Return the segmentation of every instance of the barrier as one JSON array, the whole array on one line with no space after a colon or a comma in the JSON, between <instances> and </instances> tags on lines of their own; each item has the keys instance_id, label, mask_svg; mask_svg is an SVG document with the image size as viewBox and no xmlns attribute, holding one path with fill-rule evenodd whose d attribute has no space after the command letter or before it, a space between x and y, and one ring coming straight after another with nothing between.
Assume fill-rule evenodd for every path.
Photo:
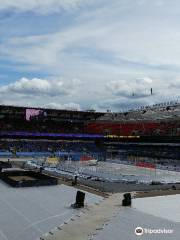
<instances>
[{"instance_id":1,"label":"barrier","mask_svg":"<svg viewBox=\"0 0 180 240\"><path fill-rule=\"evenodd\" d=\"M49 152L16 152L16 156L19 157L43 157L47 156L47 157L51 155L51 153Z\"/></svg>"},{"instance_id":2,"label":"barrier","mask_svg":"<svg viewBox=\"0 0 180 240\"><path fill-rule=\"evenodd\" d=\"M0 157L10 157L14 155L10 152L0 152Z\"/></svg>"},{"instance_id":3,"label":"barrier","mask_svg":"<svg viewBox=\"0 0 180 240\"><path fill-rule=\"evenodd\" d=\"M137 167L149 168L154 169L156 168L156 165L152 163L139 162L135 164Z\"/></svg>"}]
</instances>

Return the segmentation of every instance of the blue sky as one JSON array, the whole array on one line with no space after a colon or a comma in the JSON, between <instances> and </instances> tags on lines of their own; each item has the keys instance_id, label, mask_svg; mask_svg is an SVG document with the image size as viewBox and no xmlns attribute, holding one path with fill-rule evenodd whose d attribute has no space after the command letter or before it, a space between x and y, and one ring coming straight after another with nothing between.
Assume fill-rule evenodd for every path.
<instances>
[{"instance_id":1,"label":"blue sky","mask_svg":"<svg viewBox=\"0 0 180 240\"><path fill-rule=\"evenodd\" d=\"M0 0L0 104L26 105L33 106L84 109L94 108L103 111L109 108L116 111L131 107L157 103L172 100L179 100L180 93L180 2L176 0L110 0L33 0L29 1L23 0ZM153 95L150 95L150 88L153 88Z\"/></svg>"}]
</instances>

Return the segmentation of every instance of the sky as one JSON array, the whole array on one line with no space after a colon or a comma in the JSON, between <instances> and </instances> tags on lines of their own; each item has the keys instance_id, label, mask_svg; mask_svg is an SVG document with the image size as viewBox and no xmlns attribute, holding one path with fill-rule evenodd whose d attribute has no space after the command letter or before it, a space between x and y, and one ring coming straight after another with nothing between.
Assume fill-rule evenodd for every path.
<instances>
[{"instance_id":1,"label":"sky","mask_svg":"<svg viewBox=\"0 0 180 240\"><path fill-rule=\"evenodd\" d=\"M100 111L105 111L109 108L113 111L118 111L169 101L178 101L180 96L180 0L174 0L55 0L0 0L0 104L82 110L93 109ZM151 96L151 87L154 91Z\"/></svg>"}]
</instances>

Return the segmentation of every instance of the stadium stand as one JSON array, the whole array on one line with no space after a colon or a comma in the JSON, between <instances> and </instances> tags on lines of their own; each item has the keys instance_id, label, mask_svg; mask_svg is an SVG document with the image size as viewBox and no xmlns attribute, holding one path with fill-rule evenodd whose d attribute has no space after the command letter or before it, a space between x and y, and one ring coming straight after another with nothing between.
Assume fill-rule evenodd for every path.
<instances>
[{"instance_id":1,"label":"stadium stand","mask_svg":"<svg viewBox=\"0 0 180 240\"><path fill-rule=\"evenodd\" d=\"M106 135L108 134L123 135L127 136L128 135L161 135L180 136L180 104L175 104L169 103L156 106L150 106L140 108L142 109L132 110L127 111L129 112L115 113L110 112L106 113L92 112L72 111L45 109L38 109L7 106L0 106L0 125L1 133L6 132L23 132L46 133L65 133L84 134L88 133L93 134L102 134Z\"/></svg>"},{"instance_id":2,"label":"stadium stand","mask_svg":"<svg viewBox=\"0 0 180 240\"><path fill-rule=\"evenodd\" d=\"M102 113L84 112L59 110L43 109L35 109L19 107L5 106L0 106L0 127L1 131L25 131L30 132L49 133L47 132L56 133L85 133L85 123L89 120L96 120L100 116L104 114Z\"/></svg>"},{"instance_id":3,"label":"stadium stand","mask_svg":"<svg viewBox=\"0 0 180 240\"><path fill-rule=\"evenodd\" d=\"M111 161L122 161L128 164L136 164L140 165L153 166L152 159L162 168L168 165L175 168L178 163L172 162L180 158L179 146L174 145L170 146L161 144L167 139L166 143L171 139L173 143L180 142L180 112L180 104L174 104L170 103L160 105L143 107L140 109L130 110L126 112L115 113L109 112L105 113L88 111L72 111L45 109L41 109L9 106L0 106L0 157L10 158L17 157L57 157L63 160L76 160L85 161L93 159L98 160L111 159ZM160 141L161 145L157 145Z\"/></svg>"},{"instance_id":4,"label":"stadium stand","mask_svg":"<svg viewBox=\"0 0 180 240\"><path fill-rule=\"evenodd\" d=\"M87 125L87 130L90 134L94 132L98 133L122 135L149 135L176 136L180 136L180 104L170 102L170 103L152 106L142 107L139 109L121 113L109 113L109 112L98 118L98 121L93 121Z\"/></svg>"},{"instance_id":5,"label":"stadium stand","mask_svg":"<svg viewBox=\"0 0 180 240\"><path fill-rule=\"evenodd\" d=\"M11 156L21 157L25 157L32 156L30 157L53 156L61 156L68 157L73 156L73 159L77 159L82 157L86 158L93 157L97 159L98 159L102 156L102 152L96 145L94 141L76 141L50 140L45 140L39 139L41 140L19 139L5 139L0 141L0 156L13 157Z\"/></svg>"}]
</instances>

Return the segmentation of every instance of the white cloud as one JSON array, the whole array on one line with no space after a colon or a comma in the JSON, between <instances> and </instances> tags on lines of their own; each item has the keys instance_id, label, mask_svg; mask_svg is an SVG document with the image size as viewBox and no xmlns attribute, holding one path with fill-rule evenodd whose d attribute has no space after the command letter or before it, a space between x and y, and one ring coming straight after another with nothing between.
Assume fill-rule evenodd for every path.
<instances>
[{"instance_id":1,"label":"white cloud","mask_svg":"<svg viewBox=\"0 0 180 240\"><path fill-rule=\"evenodd\" d=\"M13 83L9 84L5 86L0 87L0 93L3 94L12 94L16 93L26 95L26 94L33 95L46 95L53 96L60 95L64 95L68 94L69 90L67 86L67 89L64 84L61 80L50 80L35 78L31 79L25 78L21 78L21 79Z\"/></svg>"},{"instance_id":2,"label":"white cloud","mask_svg":"<svg viewBox=\"0 0 180 240\"><path fill-rule=\"evenodd\" d=\"M153 80L147 77L146 78L142 78L129 81L127 80L122 80L109 82L106 87L108 91L113 92L111 93L118 96L122 96L128 98L132 98L130 97L137 98L142 98L151 95L151 89L153 86Z\"/></svg>"},{"instance_id":3,"label":"white cloud","mask_svg":"<svg viewBox=\"0 0 180 240\"><path fill-rule=\"evenodd\" d=\"M68 102L81 102L87 107L93 105L100 105L106 101L112 106L116 106L132 104L147 104L156 101L163 101L169 98L174 98L178 97L180 80L178 76L180 71L180 50L179 1L175 0L171 3L167 0L125 0L103 1L96 0L99 4L95 5L94 9L90 8L79 12L79 15L71 26L61 28L57 27L56 32L51 33L44 35L32 35L20 37L12 37L1 41L0 46L0 52L1 58L12 61L16 64L15 68L18 69L31 71L35 70L41 72L51 75L62 76L72 79L68 84L62 80L51 80L41 79L41 81L33 79L21 80L7 86L1 87L0 92L14 92L28 96L34 92L38 93L42 96L67 96L68 99L63 99L63 103L58 99L50 101L52 105L60 103L60 107ZM56 0L43 1L39 0L25 1L10 0L4 1L0 1L0 9L4 9L13 8L19 11L34 11L42 13L48 13L65 9L71 9L91 1L81 0L60 1ZM153 88L153 97L149 96L151 87ZM72 89L76 87L76 94L72 94ZM37 100L44 105L42 98ZM35 83L38 81L38 87ZM71 98L68 96L71 92Z\"/></svg>"},{"instance_id":4,"label":"white cloud","mask_svg":"<svg viewBox=\"0 0 180 240\"><path fill-rule=\"evenodd\" d=\"M31 1L23 0L0 0L0 10L5 10L9 9L22 12L27 11L32 11L44 14L58 12L63 9L64 10L70 10L78 7L88 2L87 0L29 0Z\"/></svg>"},{"instance_id":5,"label":"white cloud","mask_svg":"<svg viewBox=\"0 0 180 240\"><path fill-rule=\"evenodd\" d=\"M60 67L64 67L63 62L77 63L81 64L87 54L80 54L87 49L102 53L109 54L111 58L118 63L120 61L128 61L132 63L142 64L157 67L161 66L168 67L180 68L180 57L179 53L180 41L179 26L176 20L176 15L172 16L172 13L178 5L176 0L173 4L169 5L167 1L163 1L162 9L157 7L158 0L145 1L140 8L137 1L133 0L123 1L125 0L118 1L116 0L98 8L91 12L86 11L84 17L83 13L79 18L80 23L61 31L45 35L14 38L4 43L0 49L1 54L5 55L20 62L46 68L47 66L57 70ZM56 1L65 4L75 1ZM48 4L56 5L54 1L47 1ZM73 51L77 49L78 53L73 56ZM45 1L33 1L39 4Z\"/></svg>"},{"instance_id":6,"label":"white cloud","mask_svg":"<svg viewBox=\"0 0 180 240\"><path fill-rule=\"evenodd\" d=\"M80 83L80 80L76 78L71 80L63 79L59 80L55 79L45 79L35 78L31 79L23 78L18 80L13 83L8 84L4 86L0 86L0 104L24 106L31 106L62 109L76 110L80 110L81 108L79 104L71 101L71 96L76 93Z\"/></svg>"},{"instance_id":7,"label":"white cloud","mask_svg":"<svg viewBox=\"0 0 180 240\"><path fill-rule=\"evenodd\" d=\"M115 109L116 111L121 110L126 110L131 108L154 104L159 103L170 101L180 101L180 78L175 78L170 81L165 82L161 79L154 79L147 77L143 77L145 78L126 80L120 80L109 82L106 86L107 91L112 94L104 101L100 101L96 108L101 109ZM153 91L151 96L151 86Z\"/></svg>"},{"instance_id":8,"label":"white cloud","mask_svg":"<svg viewBox=\"0 0 180 240\"><path fill-rule=\"evenodd\" d=\"M106 94L104 94L105 98L103 100L102 98L92 106L96 109L101 110L107 111L105 110L110 109L117 111L130 109L160 103L172 101L180 101L180 77L173 78L167 79L160 79L145 77L135 79L131 78L123 80L117 80L111 81L106 84ZM154 94L151 95L151 86Z\"/></svg>"},{"instance_id":9,"label":"white cloud","mask_svg":"<svg viewBox=\"0 0 180 240\"><path fill-rule=\"evenodd\" d=\"M80 111L81 109L80 105L76 103L71 103L73 102L64 104L54 102L50 102L52 103L49 103L42 106L46 108L57 109L65 109L72 110L76 110Z\"/></svg>"}]
</instances>

